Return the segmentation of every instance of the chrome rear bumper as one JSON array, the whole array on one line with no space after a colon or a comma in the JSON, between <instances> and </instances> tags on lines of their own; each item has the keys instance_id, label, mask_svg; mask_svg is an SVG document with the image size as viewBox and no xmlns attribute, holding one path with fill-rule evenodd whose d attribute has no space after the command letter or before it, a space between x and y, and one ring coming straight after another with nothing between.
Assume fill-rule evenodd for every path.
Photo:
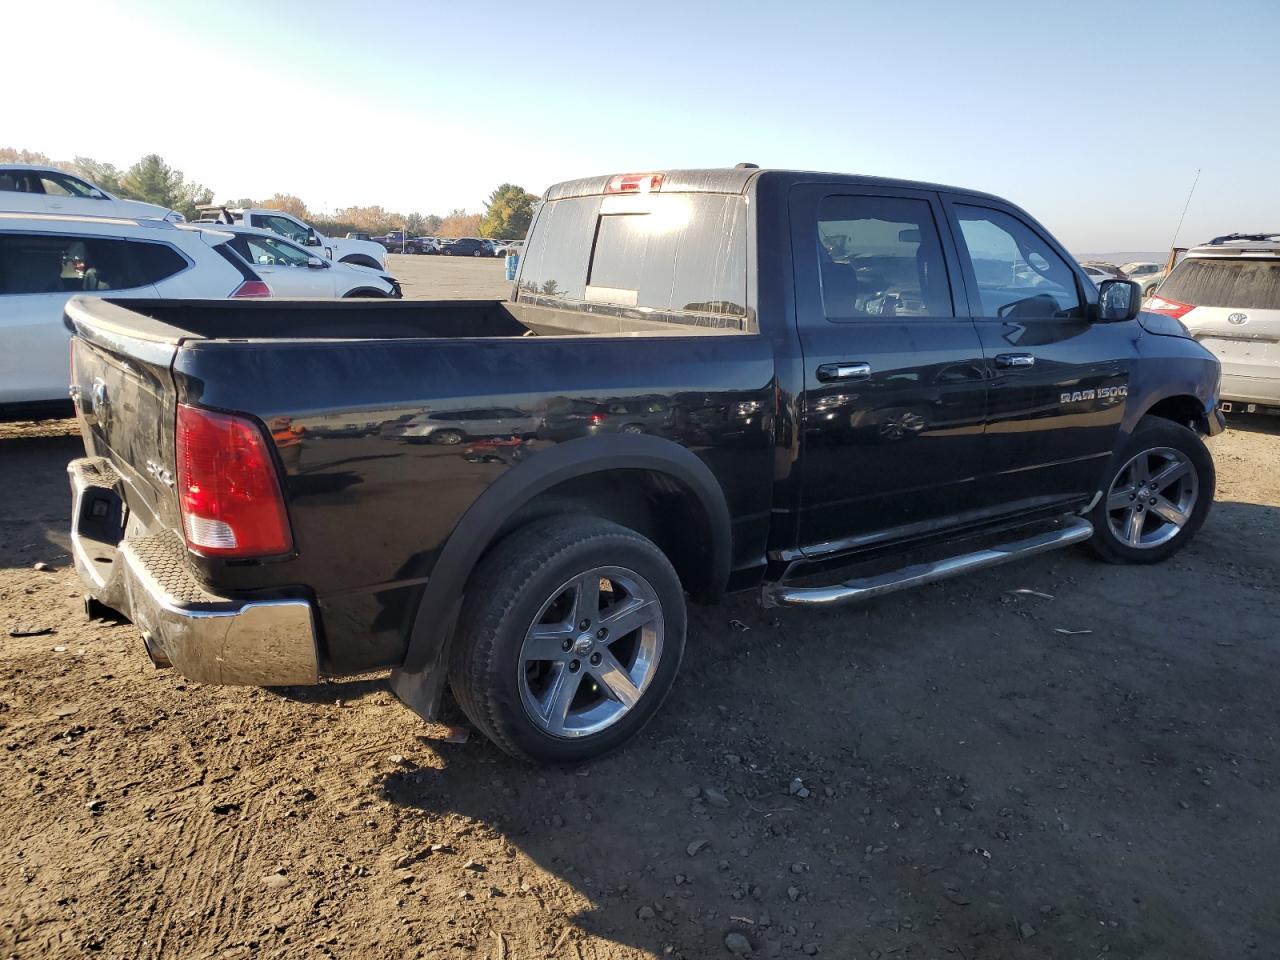
<instances>
[{"instance_id":1,"label":"chrome rear bumper","mask_svg":"<svg viewBox=\"0 0 1280 960\"><path fill-rule=\"evenodd\" d=\"M171 665L188 679L209 683L268 686L318 683L319 670L314 613L310 601L295 598L248 600L223 597L210 592L194 578L187 563L185 545L172 531L126 538L126 514L120 478L104 458L82 458L68 465L74 500L71 537L76 566L89 594L128 617L141 631L151 657L160 665Z\"/></svg>"}]
</instances>

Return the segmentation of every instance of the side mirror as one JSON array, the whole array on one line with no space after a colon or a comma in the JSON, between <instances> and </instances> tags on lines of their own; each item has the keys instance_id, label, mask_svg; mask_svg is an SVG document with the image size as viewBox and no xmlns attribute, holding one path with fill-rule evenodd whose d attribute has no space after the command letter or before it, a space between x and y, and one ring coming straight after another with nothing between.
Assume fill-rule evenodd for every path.
<instances>
[{"instance_id":1,"label":"side mirror","mask_svg":"<svg viewBox=\"0 0 1280 960\"><path fill-rule=\"evenodd\" d=\"M320 240L314 233L308 235L304 243L307 246L312 246L316 247L320 246Z\"/></svg>"},{"instance_id":2,"label":"side mirror","mask_svg":"<svg viewBox=\"0 0 1280 960\"><path fill-rule=\"evenodd\" d=\"M1142 298L1140 285L1134 281L1117 279L1103 280L1099 287L1099 296L1097 308L1097 320L1101 322L1119 322L1135 319L1140 311Z\"/></svg>"},{"instance_id":3,"label":"side mirror","mask_svg":"<svg viewBox=\"0 0 1280 960\"><path fill-rule=\"evenodd\" d=\"M308 269L319 269L327 266L325 262L321 258L315 257L310 257L307 262Z\"/></svg>"}]
</instances>

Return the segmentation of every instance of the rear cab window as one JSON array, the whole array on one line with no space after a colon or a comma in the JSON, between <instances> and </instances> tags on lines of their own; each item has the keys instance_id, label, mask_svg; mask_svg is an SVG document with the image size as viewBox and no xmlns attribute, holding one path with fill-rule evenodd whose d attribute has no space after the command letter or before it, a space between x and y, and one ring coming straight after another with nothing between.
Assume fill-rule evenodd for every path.
<instances>
[{"instance_id":1,"label":"rear cab window","mask_svg":"<svg viewBox=\"0 0 1280 960\"><path fill-rule=\"evenodd\" d=\"M654 193L641 195L586 196L550 201L543 206L525 249L518 296L525 302L596 313L616 313L679 324L710 326L735 332L752 329L747 303L746 200L742 195L709 193Z\"/></svg>"},{"instance_id":2,"label":"rear cab window","mask_svg":"<svg viewBox=\"0 0 1280 960\"><path fill-rule=\"evenodd\" d=\"M1280 255L1273 258L1187 258L1178 264L1159 288L1159 297L1190 305L1225 308L1280 310Z\"/></svg>"}]
</instances>

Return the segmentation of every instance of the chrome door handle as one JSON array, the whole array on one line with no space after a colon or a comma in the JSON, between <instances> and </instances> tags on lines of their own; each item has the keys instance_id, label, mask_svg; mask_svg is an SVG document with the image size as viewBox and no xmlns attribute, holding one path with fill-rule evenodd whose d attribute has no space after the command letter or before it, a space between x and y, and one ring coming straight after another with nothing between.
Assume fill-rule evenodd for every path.
<instances>
[{"instance_id":1,"label":"chrome door handle","mask_svg":"<svg viewBox=\"0 0 1280 960\"><path fill-rule=\"evenodd\" d=\"M1034 355L1027 353L1015 353L1011 354L1000 354L995 357L996 366L1002 368L1028 368L1034 366L1035 360Z\"/></svg>"},{"instance_id":2,"label":"chrome door handle","mask_svg":"<svg viewBox=\"0 0 1280 960\"><path fill-rule=\"evenodd\" d=\"M829 363L820 365L817 370L817 380L825 382L844 380L857 380L870 378L871 372L870 364L865 362L843 362L839 363Z\"/></svg>"}]
</instances>

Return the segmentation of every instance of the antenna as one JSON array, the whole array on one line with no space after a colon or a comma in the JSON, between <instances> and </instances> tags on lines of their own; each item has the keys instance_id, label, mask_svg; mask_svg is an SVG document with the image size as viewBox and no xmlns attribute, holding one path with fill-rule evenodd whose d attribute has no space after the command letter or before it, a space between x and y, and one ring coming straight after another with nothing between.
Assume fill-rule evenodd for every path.
<instances>
[{"instance_id":1,"label":"antenna","mask_svg":"<svg viewBox=\"0 0 1280 960\"><path fill-rule=\"evenodd\" d=\"M1201 172L1200 168L1198 168L1186 200L1182 214L1178 222L1173 239L1170 244L1170 250L1174 249L1184 220Z\"/></svg>"}]
</instances>

